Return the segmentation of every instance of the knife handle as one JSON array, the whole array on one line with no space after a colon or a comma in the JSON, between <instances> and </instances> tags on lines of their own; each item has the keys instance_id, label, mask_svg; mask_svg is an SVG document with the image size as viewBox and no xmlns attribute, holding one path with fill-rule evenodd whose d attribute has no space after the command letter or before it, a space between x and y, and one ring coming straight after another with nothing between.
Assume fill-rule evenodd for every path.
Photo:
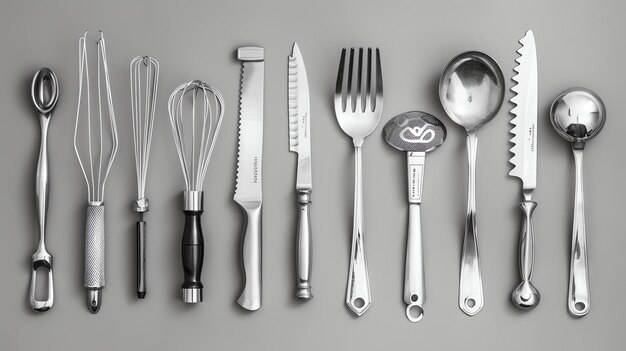
<instances>
[{"instance_id":1,"label":"knife handle","mask_svg":"<svg viewBox=\"0 0 626 351\"><path fill-rule=\"evenodd\" d=\"M540 300L540 295L538 291L531 282L532 276L534 256L534 233L532 215L538 203L531 201L523 201L520 206L524 215L522 221L519 246L520 250L519 265L520 275L522 280L512 293L512 300L515 306L523 310L529 310L537 306Z\"/></svg>"},{"instance_id":2,"label":"knife handle","mask_svg":"<svg viewBox=\"0 0 626 351\"><path fill-rule=\"evenodd\" d=\"M298 215L296 265L297 263L297 280L296 297L301 300L310 300L313 296L311 290L312 245L310 217L309 211L311 202L310 199L311 190L305 190L303 191L298 191Z\"/></svg>"},{"instance_id":3,"label":"knife handle","mask_svg":"<svg viewBox=\"0 0 626 351\"><path fill-rule=\"evenodd\" d=\"M261 202L251 205L240 205L245 213L244 226L244 230L242 238L242 271L244 280L242 291L237 301L237 303L247 310L253 311L258 310L261 306L261 209Z\"/></svg>"}]
</instances>

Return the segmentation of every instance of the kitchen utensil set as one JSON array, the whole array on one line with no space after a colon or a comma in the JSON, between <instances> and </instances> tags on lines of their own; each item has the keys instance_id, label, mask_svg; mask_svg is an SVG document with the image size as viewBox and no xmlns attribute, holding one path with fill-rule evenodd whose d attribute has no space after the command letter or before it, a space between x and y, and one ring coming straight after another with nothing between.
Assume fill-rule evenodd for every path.
<instances>
[{"instance_id":1,"label":"kitchen utensil set","mask_svg":"<svg viewBox=\"0 0 626 351\"><path fill-rule=\"evenodd\" d=\"M85 239L85 268L84 282L89 310L94 314L101 308L105 276L104 190L118 147L118 141L104 37L101 31L97 44L96 83L89 78L87 33L79 39L79 89L74 138L74 148L87 185L88 200ZM469 316L476 315L484 306L483 286L478 254L475 188L478 129L497 115L504 99L505 81L498 65L489 55L471 50L456 56L445 67L439 83L439 96L443 109L452 121L466 130L468 161L467 209L459 279L459 308ZM204 242L201 217L204 210L204 193L202 188L224 115L225 103L219 90L199 80L179 85L167 100L170 122L185 184L182 201L185 218L181 250L183 271L182 300L186 303L202 302L203 297L202 271L204 256ZM358 316L362 315L372 304L364 240L365 215L363 206L362 149L365 138L375 130L382 116L383 100L382 66L379 48L350 48L341 52L334 97L335 114L340 128L353 141L355 162L353 230L345 303ZM240 94L237 168L234 200L241 208L244 215L241 245L242 289L237 303L248 311L259 310L262 300L262 259L261 232L264 95L264 48L250 46L237 49L237 58L242 64ZM540 294L531 282L535 242L532 215L537 205L531 198L537 184L537 86L537 57L533 33L529 30L520 41L512 99L511 176L521 179L523 200L520 206L523 214L519 243L519 269L521 281L511 294L513 304L524 311L538 306ZM423 319L426 291L421 209L426 154L444 143L447 133L444 123L426 112L413 111L400 114L388 121L383 129L383 137L392 148L406 152L409 202L404 287L405 314L412 323ZM605 122L605 108L600 98L588 89L579 88L565 91L551 104L550 119L557 133L572 144L576 168L575 202L568 302L568 308L573 317L588 314L590 306L583 196L582 153L586 142L598 134ZM294 43L288 62L288 123L289 151L297 153L296 182L298 220L296 231L296 299L304 301L312 299L312 237L310 212L312 183L310 107L308 77L300 48ZM157 99L159 65L156 59L138 55L130 63L131 107L138 196L133 208L137 214L137 296L142 300L146 294L146 214L149 206L145 191ZM60 92L57 76L44 67L33 78L31 95L40 117L41 143L36 179L37 209L39 220L39 243L33 256L29 302L32 309L41 312L50 309L53 303L52 257L45 249L45 236L48 184L47 129ZM47 272L47 294L44 300L37 299L39 288L37 274L40 269Z\"/></svg>"}]
</instances>

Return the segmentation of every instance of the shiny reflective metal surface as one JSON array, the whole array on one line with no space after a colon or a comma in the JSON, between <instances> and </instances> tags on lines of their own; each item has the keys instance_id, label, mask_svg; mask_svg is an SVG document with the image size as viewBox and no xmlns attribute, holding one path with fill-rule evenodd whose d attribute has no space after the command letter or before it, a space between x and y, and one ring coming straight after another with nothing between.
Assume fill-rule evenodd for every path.
<instances>
[{"instance_id":1,"label":"shiny reflective metal surface","mask_svg":"<svg viewBox=\"0 0 626 351\"><path fill-rule=\"evenodd\" d=\"M466 221L461 262L460 278L459 301L460 308L468 315L473 316L481 310L484 304L482 281L478 253L475 196L475 173L476 151L478 138L476 133L480 127L495 117L499 110L503 101L505 88L502 73L496 62L488 55L478 52L467 52L459 55L449 62L442 75L439 86L439 95L443 108L453 121L467 130L468 169L468 200Z\"/></svg>"},{"instance_id":2,"label":"shiny reflective metal surface","mask_svg":"<svg viewBox=\"0 0 626 351\"><path fill-rule=\"evenodd\" d=\"M112 97L104 36L101 31L96 45L97 51L96 71L90 72L88 63L87 32L79 39L79 83L78 102L74 133L74 149L87 185L87 214L85 238L85 259L84 286L87 290L87 302L89 311L96 314L101 307L102 297L102 290L105 285L105 245L104 194L106 182L118 149L118 141L117 128ZM96 88L94 92L90 87L90 74L96 73Z\"/></svg>"},{"instance_id":3,"label":"shiny reflective metal surface","mask_svg":"<svg viewBox=\"0 0 626 351\"><path fill-rule=\"evenodd\" d=\"M359 316L363 314L371 305L371 297L364 242L364 224L362 182L362 171L361 152L364 139L377 127L382 113L383 103L383 92L382 73L379 50L358 48L358 54L353 47L347 57L347 49L342 50L338 73L334 98L334 103L336 118L342 130L351 137L355 148L355 187L353 227L349 274L347 286L346 303L353 312Z\"/></svg>"},{"instance_id":4,"label":"shiny reflective metal surface","mask_svg":"<svg viewBox=\"0 0 626 351\"><path fill-rule=\"evenodd\" d=\"M289 119L289 133L290 151L298 154L297 165L296 190L298 194L298 220L296 238L296 298L303 301L310 300L313 296L311 291L312 253L312 238L310 212L312 185L311 154L310 113L309 88L307 74L303 58L297 43L294 43L292 53L288 59L288 97Z\"/></svg>"},{"instance_id":5,"label":"shiny reflective metal surface","mask_svg":"<svg viewBox=\"0 0 626 351\"><path fill-rule=\"evenodd\" d=\"M53 306L54 298L52 267L52 255L47 252L45 244L46 219L47 213L49 189L48 131L49 123L58 100L59 94L58 80L55 73L45 67L37 71L33 79L31 89L31 95L32 101L37 110L41 130L39 155L36 176L36 192L39 238L36 252L32 255L31 276L29 299L31 308L38 312L43 312L48 310ZM38 284L37 269L43 269L47 271L47 294L45 299L41 300L37 299Z\"/></svg>"},{"instance_id":6,"label":"shiny reflective metal surface","mask_svg":"<svg viewBox=\"0 0 626 351\"><path fill-rule=\"evenodd\" d=\"M537 140L537 60L535 42L533 33L530 29L520 41L521 47L517 52L521 55L515 61L519 64L513 69L518 73L512 78L517 84L510 89L516 94L510 101L515 105L510 111L514 118L510 121L513 126L511 130L512 156L509 162L514 166L509 175L521 179L523 201L520 205L523 215L519 243L519 269L521 281L513 291L511 297L515 306L523 310L533 309L540 302L540 294L531 281L533 272L534 250L534 231L532 215L538 203L532 201L532 195L537 183L537 153L538 149Z\"/></svg>"},{"instance_id":7,"label":"shiny reflective metal surface","mask_svg":"<svg viewBox=\"0 0 626 351\"><path fill-rule=\"evenodd\" d=\"M575 161L576 176L575 187L575 196L569 281L567 305L572 316L581 317L587 314L590 309L589 276L587 258L587 246L585 225L583 179L583 152L586 142L597 135L604 125L606 116L605 107L600 97L588 89L580 88L573 88L565 91L554 100L550 110L550 118L553 126L558 134L571 143Z\"/></svg>"},{"instance_id":8,"label":"shiny reflective metal surface","mask_svg":"<svg viewBox=\"0 0 626 351\"><path fill-rule=\"evenodd\" d=\"M239 131L236 187L234 199L241 207L245 215L242 242L242 259L243 287L237 302L241 306L245 309L253 311L257 310L261 307L262 297L262 258L261 241L262 225L261 221L262 199L263 130L264 120L264 47L239 47L236 55L242 65L239 101Z\"/></svg>"},{"instance_id":9,"label":"shiny reflective metal surface","mask_svg":"<svg viewBox=\"0 0 626 351\"><path fill-rule=\"evenodd\" d=\"M384 137L388 144L398 150L406 152L407 160L409 214L405 266L404 291L404 301L407 306L405 312L408 319L412 322L419 322L424 317L425 287L425 280L422 238L421 217L421 207L426 153L434 150L444 142L447 134L445 126L435 117L424 112L414 111L401 114L388 121L383 130Z\"/></svg>"}]
</instances>

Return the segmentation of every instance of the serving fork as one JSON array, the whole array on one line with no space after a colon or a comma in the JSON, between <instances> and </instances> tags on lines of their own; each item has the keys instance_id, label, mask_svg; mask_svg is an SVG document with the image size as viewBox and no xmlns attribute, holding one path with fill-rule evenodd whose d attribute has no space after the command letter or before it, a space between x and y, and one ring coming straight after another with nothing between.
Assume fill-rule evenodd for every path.
<instances>
[{"instance_id":1,"label":"serving fork","mask_svg":"<svg viewBox=\"0 0 626 351\"><path fill-rule=\"evenodd\" d=\"M363 236L364 232L362 174L362 160L361 151L364 139L373 132L381 118L383 103L383 94L382 75L379 49L367 49L366 61L364 64L364 48L358 48L358 57L354 48L350 48L347 69L347 75L345 79L347 49L343 48L341 56L334 99L336 118L343 132L352 138L355 150L355 179L353 229L349 273L347 287L346 302L350 309L360 317L371 305L371 296ZM372 83L372 75L376 77Z\"/></svg>"}]
</instances>

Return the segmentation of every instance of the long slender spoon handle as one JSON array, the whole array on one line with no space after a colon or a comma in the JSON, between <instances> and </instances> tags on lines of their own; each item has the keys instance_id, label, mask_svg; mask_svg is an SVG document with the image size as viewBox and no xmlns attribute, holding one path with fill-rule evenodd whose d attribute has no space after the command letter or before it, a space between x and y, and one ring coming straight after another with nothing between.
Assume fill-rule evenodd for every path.
<instances>
[{"instance_id":1,"label":"long slender spoon handle","mask_svg":"<svg viewBox=\"0 0 626 351\"><path fill-rule=\"evenodd\" d=\"M53 306L54 296L52 265L52 256L47 251L45 245L45 236L49 189L48 131L50 119L59 97L59 85L56 75L50 69L42 68L33 77L31 88L31 98L38 112L41 131L41 140L36 175L36 192L39 239L36 252L32 255L31 280L29 295L29 301L32 309L39 312L47 311ZM37 272L40 268L47 271L47 297L41 300L37 300L38 285Z\"/></svg>"},{"instance_id":2,"label":"long slender spoon handle","mask_svg":"<svg viewBox=\"0 0 626 351\"><path fill-rule=\"evenodd\" d=\"M404 301L406 305L406 316L412 322L418 322L423 318L424 312L423 308L425 300L425 287L421 219L421 214L420 207L422 195L425 153L421 152L408 152L407 157L408 185L409 216L405 267L404 290Z\"/></svg>"},{"instance_id":3,"label":"long slender spoon handle","mask_svg":"<svg viewBox=\"0 0 626 351\"><path fill-rule=\"evenodd\" d=\"M575 162L576 173L575 190L575 201L573 225L572 240L572 246L570 266L570 274L568 294L568 308L571 314L578 317L582 317L588 313L590 308L589 279L588 273L587 258L584 206L583 179L583 149L578 149L574 148L573 151Z\"/></svg>"},{"instance_id":4,"label":"long slender spoon handle","mask_svg":"<svg viewBox=\"0 0 626 351\"><path fill-rule=\"evenodd\" d=\"M354 210L353 227L352 242L349 273L347 289L346 302L350 309L356 314L360 316L371 306L371 297L363 234L363 209L362 186L362 174L361 147L355 146L355 187Z\"/></svg>"},{"instance_id":5,"label":"long slender spoon handle","mask_svg":"<svg viewBox=\"0 0 626 351\"><path fill-rule=\"evenodd\" d=\"M43 312L48 310L52 307L54 300L52 266L52 257L47 251L45 245L45 237L46 219L49 189L49 167L47 141L49 118L40 115L41 133L41 141L40 150L37 167L36 180L37 209L39 229L39 239L36 252L32 256L32 262L31 281L29 295L30 304L32 309L38 312ZM37 269L43 269L47 271L47 297L42 300L38 300L36 296L38 289Z\"/></svg>"},{"instance_id":6,"label":"long slender spoon handle","mask_svg":"<svg viewBox=\"0 0 626 351\"><path fill-rule=\"evenodd\" d=\"M475 197L475 171L477 140L477 136L475 131L470 131L467 137L468 163L468 204L462 253L460 275L459 305L462 311L470 316L476 315L484 306L483 289L479 260L477 238L476 212Z\"/></svg>"}]
</instances>

